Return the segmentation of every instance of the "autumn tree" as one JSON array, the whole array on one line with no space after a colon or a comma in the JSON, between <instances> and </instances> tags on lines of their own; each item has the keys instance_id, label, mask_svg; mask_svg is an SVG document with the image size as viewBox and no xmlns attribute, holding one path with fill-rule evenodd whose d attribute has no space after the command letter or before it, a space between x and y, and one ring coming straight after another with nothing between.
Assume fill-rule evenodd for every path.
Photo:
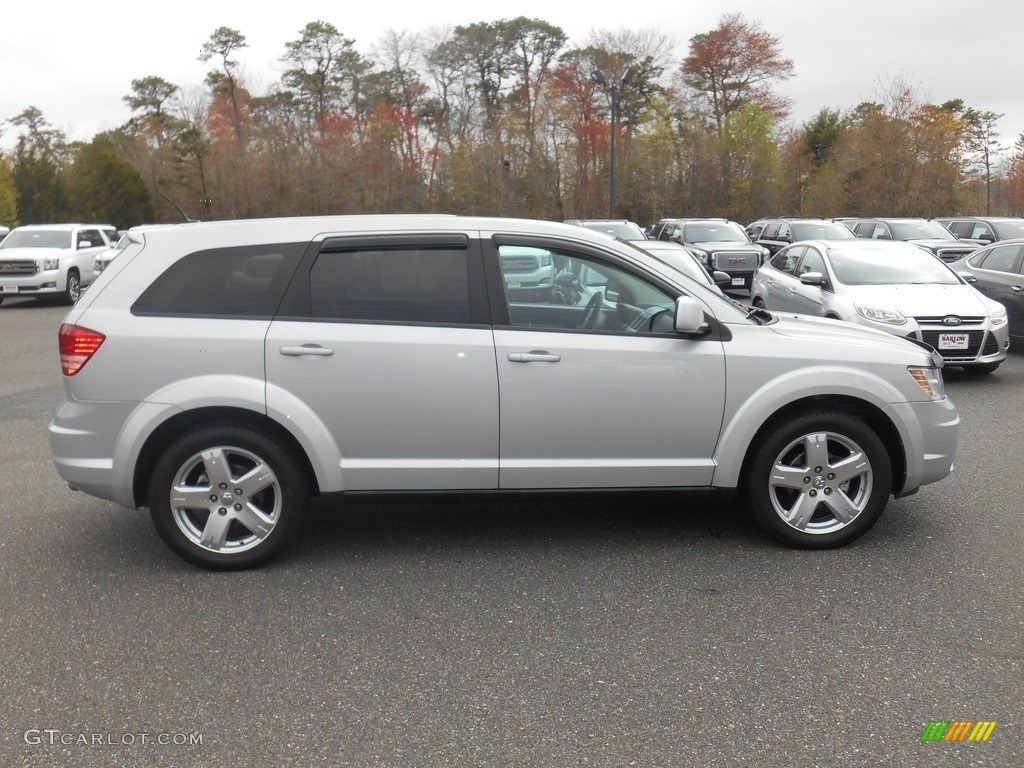
<instances>
[{"instance_id":1,"label":"autumn tree","mask_svg":"<svg viewBox=\"0 0 1024 768\"><path fill-rule=\"evenodd\" d=\"M158 147L162 147L173 124L174 118L170 110L169 104L180 88L158 76L153 75L131 81L132 93L121 98L129 107L133 113L140 113L133 117L132 127L139 133L152 139Z\"/></svg>"},{"instance_id":2,"label":"autumn tree","mask_svg":"<svg viewBox=\"0 0 1024 768\"><path fill-rule=\"evenodd\" d=\"M1011 215L1019 216L1024 215L1024 132L1016 139L1009 161L1007 176L1007 192Z\"/></svg>"},{"instance_id":3,"label":"autumn tree","mask_svg":"<svg viewBox=\"0 0 1024 768\"><path fill-rule=\"evenodd\" d=\"M236 138L241 146L244 119L245 103L248 99L248 94L242 89L237 75L238 63L233 57L234 53L248 45L245 36L238 31L227 27L221 27L213 32L209 40L203 44L198 60L204 63L215 57L219 58L220 69L211 71L207 77L207 83L215 95L223 94L231 106L231 122Z\"/></svg>"},{"instance_id":4,"label":"autumn tree","mask_svg":"<svg viewBox=\"0 0 1024 768\"><path fill-rule=\"evenodd\" d=\"M969 160L968 170L977 173L980 177L985 189L985 215L991 215L993 170L996 159L1005 149L1001 144L996 127L1004 115L987 110L983 111L967 108L961 118L966 125L965 138Z\"/></svg>"},{"instance_id":5,"label":"autumn tree","mask_svg":"<svg viewBox=\"0 0 1024 768\"><path fill-rule=\"evenodd\" d=\"M775 83L789 79L793 74L793 61L782 56L779 39L766 32L760 22L748 22L741 13L722 15L718 27L708 32L697 34L690 39L690 52L683 60L681 68L683 82L705 104L713 124L720 133L728 116L748 103L755 103L779 119L788 115L789 101L771 90Z\"/></svg>"}]
</instances>

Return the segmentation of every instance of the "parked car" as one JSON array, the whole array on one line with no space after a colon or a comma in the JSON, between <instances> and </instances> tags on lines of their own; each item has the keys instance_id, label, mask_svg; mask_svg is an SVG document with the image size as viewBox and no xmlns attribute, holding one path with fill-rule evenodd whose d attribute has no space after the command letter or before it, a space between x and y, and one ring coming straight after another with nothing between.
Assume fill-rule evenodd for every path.
<instances>
[{"instance_id":1,"label":"parked car","mask_svg":"<svg viewBox=\"0 0 1024 768\"><path fill-rule=\"evenodd\" d=\"M816 217L814 218L791 218L763 219L748 225L747 231L752 240L758 245L765 248L771 256L790 243L806 240L853 240L856 236L850 228L841 222Z\"/></svg>"},{"instance_id":2,"label":"parked car","mask_svg":"<svg viewBox=\"0 0 1024 768\"><path fill-rule=\"evenodd\" d=\"M765 249L752 243L741 226L735 222L719 218L668 218L660 220L653 232L653 239L671 241L683 245L710 271L719 270L730 275L729 289L749 289L752 273L768 254Z\"/></svg>"},{"instance_id":3,"label":"parked car","mask_svg":"<svg viewBox=\"0 0 1024 768\"><path fill-rule=\"evenodd\" d=\"M731 277L726 273L716 270L713 274L708 271L706 267L697 260L689 250L677 243L671 241L645 240L643 241L629 241L635 246L688 277L723 295L721 287L730 285Z\"/></svg>"},{"instance_id":4,"label":"parked car","mask_svg":"<svg viewBox=\"0 0 1024 768\"><path fill-rule=\"evenodd\" d=\"M994 244L979 250L967 257L950 265L966 282L991 299L1005 306L1008 318L1009 335L1013 341L1024 342L1024 238L1001 240Z\"/></svg>"},{"instance_id":5,"label":"parked car","mask_svg":"<svg viewBox=\"0 0 1024 768\"><path fill-rule=\"evenodd\" d=\"M107 225L83 224L55 224L51 225L28 225L14 228L0 244L0 303L4 297L21 296L32 297L62 295L67 303L74 304L93 279L95 256L112 246L111 235L116 242L116 229Z\"/></svg>"},{"instance_id":6,"label":"parked car","mask_svg":"<svg viewBox=\"0 0 1024 768\"><path fill-rule=\"evenodd\" d=\"M643 240L648 239L643 229L637 223L624 219L569 219L566 223L573 224L597 231L603 232L611 236L626 240Z\"/></svg>"},{"instance_id":7,"label":"parked car","mask_svg":"<svg viewBox=\"0 0 1024 768\"><path fill-rule=\"evenodd\" d=\"M896 241L854 241L809 241L784 248L755 274L751 303L767 309L833 318L922 340L938 350L947 365L985 373L995 371L1008 354L1007 310L999 303L986 298L970 286L948 266L913 244Z\"/></svg>"},{"instance_id":8,"label":"parked car","mask_svg":"<svg viewBox=\"0 0 1024 768\"><path fill-rule=\"evenodd\" d=\"M920 218L890 218L886 219L860 218L845 221L858 238L907 241L925 249L943 261L948 263L956 261L978 249L979 243L960 240L947 229L936 221Z\"/></svg>"},{"instance_id":9,"label":"parked car","mask_svg":"<svg viewBox=\"0 0 1024 768\"><path fill-rule=\"evenodd\" d=\"M128 233L131 241L67 315L57 334L65 393L48 430L57 473L73 488L134 508L148 505L156 529L174 551L195 564L221 569L253 566L279 552L298 525L309 495L652 487L737 489L757 522L773 536L795 547L819 548L845 545L871 529L891 495L904 496L949 474L960 428L956 408L944 395L941 357L924 345L876 331L809 318L781 318L734 303L629 244L583 228L553 222L444 216L352 216L184 224ZM508 291L506 251L544 250L575 283L545 296L518 297Z\"/></svg>"},{"instance_id":10,"label":"parked car","mask_svg":"<svg viewBox=\"0 0 1024 768\"><path fill-rule=\"evenodd\" d=\"M984 244L1010 239L1024 238L1024 219L1017 217L940 217L935 219L949 230L953 234L959 238L978 242Z\"/></svg>"}]
</instances>

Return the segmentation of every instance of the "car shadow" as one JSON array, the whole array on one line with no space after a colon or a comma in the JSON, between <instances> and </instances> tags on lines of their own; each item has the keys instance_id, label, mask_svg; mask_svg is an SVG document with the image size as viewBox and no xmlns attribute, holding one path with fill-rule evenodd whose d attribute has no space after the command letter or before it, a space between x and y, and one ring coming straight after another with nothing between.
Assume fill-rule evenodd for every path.
<instances>
[{"instance_id":1,"label":"car shadow","mask_svg":"<svg viewBox=\"0 0 1024 768\"><path fill-rule=\"evenodd\" d=\"M329 496L312 500L304 524L283 559L307 561L413 553L458 556L460 551L497 550L507 553L556 548L638 548L652 543L697 544L711 540L726 540L744 545L765 546L766 540L731 496L710 492L678 491L636 491L628 492L554 493L494 495Z\"/></svg>"}]
</instances>

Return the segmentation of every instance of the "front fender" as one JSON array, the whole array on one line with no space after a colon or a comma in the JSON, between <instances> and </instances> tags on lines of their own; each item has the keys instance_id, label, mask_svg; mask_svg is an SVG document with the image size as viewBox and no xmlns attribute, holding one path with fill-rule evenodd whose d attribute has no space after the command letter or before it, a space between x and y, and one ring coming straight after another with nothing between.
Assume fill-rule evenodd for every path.
<instances>
[{"instance_id":1,"label":"front fender","mask_svg":"<svg viewBox=\"0 0 1024 768\"><path fill-rule=\"evenodd\" d=\"M729 401L741 404L734 410L727 405L727 417L715 454L714 486L725 488L737 487L748 450L753 444L759 430L776 414L797 402L823 396L843 398L862 402L891 417L896 411L886 409L892 403L906 402L906 397L893 385L863 369L830 365L788 371L763 382L752 393L730 393ZM900 420L893 421L905 446L910 435L907 424Z\"/></svg>"}]
</instances>

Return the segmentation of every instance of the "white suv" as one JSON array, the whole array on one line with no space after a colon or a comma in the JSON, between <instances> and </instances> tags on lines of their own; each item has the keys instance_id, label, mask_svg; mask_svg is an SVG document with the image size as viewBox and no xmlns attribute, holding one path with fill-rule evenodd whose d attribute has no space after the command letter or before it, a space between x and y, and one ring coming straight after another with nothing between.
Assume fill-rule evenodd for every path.
<instances>
[{"instance_id":1,"label":"white suv","mask_svg":"<svg viewBox=\"0 0 1024 768\"><path fill-rule=\"evenodd\" d=\"M627 244L573 225L538 221L440 216L365 216L187 224L129 232L131 242L69 313L58 334L66 397L49 427L53 461L70 487L134 508L148 506L158 532L178 555L209 568L239 568L257 564L278 553L297 527L310 494L339 493L679 487L737 489L760 526L789 545L816 548L840 546L864 534L878 518L891 495L903 496L950 473L959 432L958 412L944 394L940 357L925 345L836 321L780 317L741 307ZM513 261L527 249L550 254L562 290L530 295L508 289Z\"/></svg>"},{"instance_id":2,"label":"white suv","mask_svg":"<svg viewBox=\"0 0 1024 768\"><path fill-rule=\"evenodd\" d=\"M4 297L62 295L67 303L74 304L79 298L83 289L92 282L94 275L94 263L97 256L113 247L117 239L117 230L108 225L82 224L56 224L52 225L28 225L14 228L0 244L0 303Z\"/></svg>"}]
</instances>

